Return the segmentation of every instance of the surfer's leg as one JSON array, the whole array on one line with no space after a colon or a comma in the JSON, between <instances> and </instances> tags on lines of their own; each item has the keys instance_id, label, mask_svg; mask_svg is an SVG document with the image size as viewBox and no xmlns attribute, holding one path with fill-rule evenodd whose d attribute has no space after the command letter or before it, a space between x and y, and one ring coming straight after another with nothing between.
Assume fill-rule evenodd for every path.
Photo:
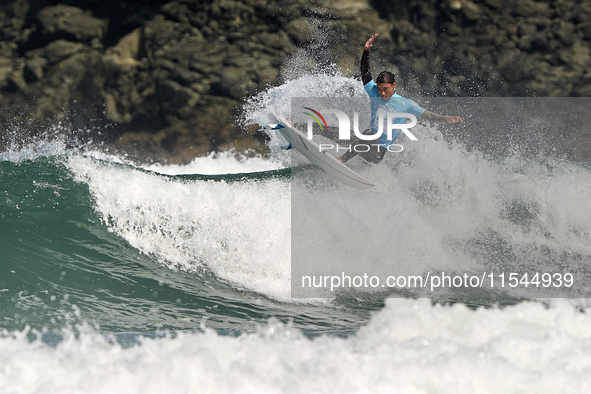
<instances>
[{"instance_id":1,"label":"surfer's leg","mask_svg":"<svg viewBox=\"0 0 591 394\"><path fill-rule=\"evenodd\" d=\"M345 152L346 153L341 156L338 159L344 163L346 162L358 154L358 153L352 150Z\"/></svg>"},{"instance_id":2,"label":"surfer's leg","mask_svg":"<svg viewBox=\"0 0 591 394\"><path fill-rule=\"evenodd\" d=\"M367 161L371 163L377 164L378 163L382 160L385 155L388 149L381 146L377 145L376 146L372 146L370 150L367 152L360 153L360 156Z\"/></svg>"},{"instance_id":3,"label":"surfer's leg","mask_svg":"<svg viewBox=\"0 0 591 394\"><path fill-rule=\"evenodd\" d=\"M346 162L358 154L367 161L371 163L379 163L383 158L387 150L385 147L379 146L373 142L368 141L364 141L357 137L356 135L352 134L352 138L350 146L350 150L341 156L340 159L342 162ZM363 131L363 135L373 135L374 133L371 129L367 129ZM360 147L358 148L356 147L361 144L364 145L364 148ZM365 147L369 147L370 150L364 151Z\"/></svg>"},{"instance_id":4,"label":"surfer's leg","mask_svg":"<svg viewBox=\"0 0 591 394\"><path fill-rule=\"evenodd\" d=\"M320 134L320 135L329 139L335 142L339 142L339 128L337 127L329 126L327 131L325 128Z\"/></svg>"},{"instance_id":5,"label":"surfer's leg","mask_svg":"<svg viewBox=\"0 0 591 394\"><path fill-rule=\"evenodd\" d=\"M351 141L349 146L349 150L342 155L339 159L343 162L345 162L351 159L360 153L354 148L359 144L364 142L353 133L351 133ZM368 129L363 132L363 134L370 134L372 130Z\"/></svg>"}]
</instances>

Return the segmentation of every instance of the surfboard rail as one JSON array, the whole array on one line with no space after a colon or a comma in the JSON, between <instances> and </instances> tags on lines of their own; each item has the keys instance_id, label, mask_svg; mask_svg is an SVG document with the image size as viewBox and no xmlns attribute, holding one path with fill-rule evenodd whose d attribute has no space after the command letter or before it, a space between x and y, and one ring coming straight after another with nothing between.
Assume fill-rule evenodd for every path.
<instances>
[{"instance_id":1,"label":"surfboard rail","mask_svg":"<svg viewBox=\"0 0 591 394\"><path fill-rule=\"evenodd\" d=\"M328 152L321 151L320 147L315 141L307 139L307 136L292 126L288 120L279 116L274 114L280 126L275 128L285 137L292 147L302 154L311 162L322 168L327 174L346 185L360 189L369 189L375 185L365 179Z\"/></svg>"}]
</instances>

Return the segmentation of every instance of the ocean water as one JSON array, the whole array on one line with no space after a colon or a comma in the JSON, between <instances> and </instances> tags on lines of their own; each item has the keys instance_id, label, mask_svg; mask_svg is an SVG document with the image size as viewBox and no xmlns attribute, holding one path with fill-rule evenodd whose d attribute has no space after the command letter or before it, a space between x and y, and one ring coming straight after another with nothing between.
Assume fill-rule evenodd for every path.
<instances>
[{"instance_id":1,"label":"ocean water","mask_svg":"<svg viewBox=\"0 0 591 394\"><path fill-rule=\"evenodd\" d=\"M338 184L296 154L279 150L284 141L274 137L270 143L274 158L248 158L226 153L197 159L185 166L162 165L140 166L93 149L79 150L55 141L39 141L0 153L0 251L0 393L348 393L585 393L591 390L591 316L586 297L532 299L525 293L511 296L497 289L489 299L477 299L461 292L440 298L341 296L334 298L297 299L291 298L292 181L306 179L307 191L329 202L354 191ZM419 126L420 140L401 155L390 154L379 166L368 166L356 159L349 165L378 185L371 193L401 201L390 235L399 241L397 266L429 271L434 265L476 270L555 269L569 267L580 277L587 275L591 254L590 165L549 158L492 157L446 140L436 128ZM289 111L289 98L308 95L362 95L357 82L349 78L304 76L253 97L245 107L244 122L264 124L271 121L268 110ZM347 251L351 242L319 232L314 236Z\"/></svg>"}]
</instances>

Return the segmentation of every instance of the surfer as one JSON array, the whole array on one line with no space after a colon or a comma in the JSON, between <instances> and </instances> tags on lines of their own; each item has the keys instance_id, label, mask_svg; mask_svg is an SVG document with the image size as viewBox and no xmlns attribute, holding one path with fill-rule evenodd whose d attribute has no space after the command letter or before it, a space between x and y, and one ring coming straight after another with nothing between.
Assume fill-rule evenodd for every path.
<instances>
[{"instance_id":1,"label":"surfer","mask_svg":"<svg viewBox=\"0 0 591 394\"><path fill-rule=\"evenodd\" d=\"M363 54L361 60L361 75L365 90L371 98L381 98L381 100L372 100L372 123L370 128L362 133L366 135L377 134L379 126L377 112L381 109L388 111L400 113L409 113L420 119L435 123L461 123L462 119L458 116L447 116L436 114L421 107L414 101L403 97L395 93L396 84L394 74L388 71L382 71L378 76L374 82L370 71L369 60L369 53L375 39L377 38L378 34L374 34L365 44ZM344 163L358 154L370 163L378 163L382 160L390 145L392 145L401 132L400 130L394 130L392 136L392 140L388 140L385 133L378 139L378 143L373 145L369 151L359 153L352 149L344 154L338 159ZM355 136L350 145L353 146L361 142L361 139ZM395 123L404 123L406 118L395 118Z\"/></svg>"}]
</instances>

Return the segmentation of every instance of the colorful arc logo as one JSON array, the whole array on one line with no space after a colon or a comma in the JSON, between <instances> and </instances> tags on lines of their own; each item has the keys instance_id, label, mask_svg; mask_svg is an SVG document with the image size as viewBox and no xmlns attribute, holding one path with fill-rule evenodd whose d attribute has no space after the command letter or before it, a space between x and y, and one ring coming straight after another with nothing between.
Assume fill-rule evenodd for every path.
<instances>
[{"instance_id":1,"label":"colorful arc logo","mask_svg":"<svg viewBox=\"0 0 591 394\"><path fill-rule=\"evenodd\" d=\"M304 107L304 109L306 109L312 112L318 116L317 117L310 113L306 112L303 113L307 115L308 115L314 119L318 124L320 128L321 132L323 128L323 127L318 118L319 117L322 120L323 123L326 129L326 131L328 131L328 127L326 122L322 115L317 111L313 109L308 107Z\"/></svg>"}]
</instances>

